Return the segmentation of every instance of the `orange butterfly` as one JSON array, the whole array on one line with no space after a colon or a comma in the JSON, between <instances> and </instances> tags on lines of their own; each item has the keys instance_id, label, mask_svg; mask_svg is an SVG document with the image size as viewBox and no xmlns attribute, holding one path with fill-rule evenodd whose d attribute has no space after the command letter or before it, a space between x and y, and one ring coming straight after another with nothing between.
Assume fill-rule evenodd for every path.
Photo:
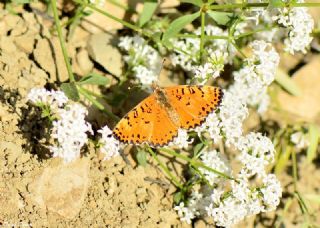
<instances>
[{"instance_id":1,"label":"orange butterfly","mask_svg":"<svg viewBox=\"0 0 320 228\"><path fill-rule=\"evenodd\" d=\"M204 122L205 118L214 110L218 107L221 102L223 94L222 90L218 87L206 86L197 86L179 85L170 87L162 88L155 86L154 92L140 103L123 117L115 127L113 133L120 142L137 144L146 143L153 146L163 146L169 143L178 133L178 128L189 129L194 128Z\"/></svg>"}]
</instances>

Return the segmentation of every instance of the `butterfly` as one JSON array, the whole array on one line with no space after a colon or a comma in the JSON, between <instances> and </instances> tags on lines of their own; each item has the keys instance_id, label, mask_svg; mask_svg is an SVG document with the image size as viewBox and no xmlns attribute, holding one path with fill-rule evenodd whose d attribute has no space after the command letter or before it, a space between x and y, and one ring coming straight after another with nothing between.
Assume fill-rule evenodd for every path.
<instances>
[{"instance_id":1,"label":"butterfly","mask_svg":"<svg viewBox=\"0 0 320 228\"><path fill-rule=\"evenodd\" d=\"M162 146L166 145L170 142L177 136L179 128L186 129L192 129L202 124L209 113L213 112L220 104L223 96L223 92L219 87L192 85L179 85L170 87L162 88L155 85L154 92L142 101L122 118L118 123L113 130L113 134L120 142L134 144L139 144L146 143L151 146Z\"/></svg>"}]
</instances>

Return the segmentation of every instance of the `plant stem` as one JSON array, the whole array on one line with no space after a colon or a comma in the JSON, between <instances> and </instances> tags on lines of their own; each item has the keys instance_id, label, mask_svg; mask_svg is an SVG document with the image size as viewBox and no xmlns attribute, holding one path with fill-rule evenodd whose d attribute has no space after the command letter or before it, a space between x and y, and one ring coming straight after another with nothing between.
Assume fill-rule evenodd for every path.
<instances>
[{"instance_id":1,"label":"plant stem","mask_svg":"<svg viewBox=\"0 0 320 228\"><path fill-rule=\"evenodd\" d=\"M160 148L160 150L171 155L184 160L190 163L192 166L196 167L200 167L212 172L224 178L232 180L237 181L237 180L221 172L207 166L201 162L197 161L194 160L188 157L181 154L179 154L172 150L164 148Z\"/></svg>"},{"instance_id":2,"label":"plant stem","mask_svg":"<svg viewBox=\"0 0 320 228\"><path fill-rule=\"evenodd\" d=\"M293 150L291 154L292 156L292 167L293 171L292 169L293 173L294 190L295 192L299 191L297 189L297 183L298 179L297 174L297 165L296 156L296 152Z\"/></svg>"},{"instance_id":3,"label":"plant stem","mask_svg":"<svg viewBox=\"0 0 320 228\"><path fill-rule=\"evenodd\" d=\"M70 82L74 82L75 80L72 70L66 47L62 32L62 31L59 18L57 9L56 0L51 0L51 2L54 18L55 23L58 35L59 40L63 55L64 59L67 69Z\"/></svg>"},{"instance_id":4,"label":"plant stem","mask_svg":"<svg viewBox=\"0 0 320 228\"><path fill-rule=\"evenodd\" d=\"M275 27L268 27L270 28L265 28L254 30L249 32L243 33L234 37L235 41L236 40L240 38L252 35L256 33L262 32L265 31L269 31L273 29Z\"/></svg>"},{"instance_id":5,"label":"plant stem","mask_svg":"<svg viewBox=\"0 0 320 228\"><path fill-rule=\"evenodd\" d=\"M166 174L170 177L172 182L180 189L183 189L183 186L173 174L172 176L172 174L168 168L161 162L157 156L149 146L148 149L149 152L152 156L157 162Z\"/></svg>"},{"instance_id":6,"label":"plant stem","mask_svg":"<svg viewBox=\"0 0 320 228\"><path fill-rule=\"evenodd\" d=\"M202 62L203 57L203 53L205 38L205 14L206 16L205 11L204 13L202 9L201 12L201 33L200 42L200 46L199 59L201 64Z\"/></svg>"}]
</instances>

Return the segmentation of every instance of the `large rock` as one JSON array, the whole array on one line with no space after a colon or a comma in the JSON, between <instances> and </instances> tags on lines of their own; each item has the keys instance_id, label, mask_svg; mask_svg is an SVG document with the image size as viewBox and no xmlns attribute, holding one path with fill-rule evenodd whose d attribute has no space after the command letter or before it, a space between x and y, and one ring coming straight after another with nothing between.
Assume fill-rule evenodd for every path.
<instances>
[{"instance_id":1,"label":"large rock","mask_svg":"<svg viewBox=\"0 0 320 228\"><path fill-rule=\"evenodd\" d=\"M294 74L292 78L294 82L298 85L301 90L301 96L293 96L285 92L279 93L278 99L281 108L290 113L294 115L299 119L306 121L316 122L320 123L320 107L319 103L320 99L320 83L318 83L320 79L319 68L320 70L320 57L315 57L307 64L300 69Z\"/></svg>"},{"instance_id":2,"label":"large rock","mask_svg":"<svg viewBox=\"0 0 320 228\"><path fill-rule=\"evenodd\" d=\"M109 72L114 75L119 77L121 75L123 66L122 56L117 46L118 41L116 36L111 35L106 33L102 33L100 34L95 34L91 36L88 42L88 47L87 47L89 55L94 61L98 63L103 67Z\"/></svg>"},{"instance_id":3,"label":"large rock","mask_svg":"<svg viewBox=\"0 0 320 228\"><path fill-rule=\"evenodd\" d=\"M66 218L73 218L78 214L83 203L87 192L89 179L88 176L90 166L89 159L83 158L69 164L65 164L59 159L54 159L51 164L47 167L42 172L29 187L32 196L36 203L42 208L46 208L50 211L58 214Z\"/></svg>"}]
</instances>

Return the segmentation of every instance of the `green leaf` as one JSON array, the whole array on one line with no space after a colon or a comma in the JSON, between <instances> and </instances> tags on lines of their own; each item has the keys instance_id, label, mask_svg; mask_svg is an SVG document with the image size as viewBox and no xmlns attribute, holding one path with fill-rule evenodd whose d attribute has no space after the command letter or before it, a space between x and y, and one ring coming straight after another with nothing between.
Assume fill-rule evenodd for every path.
<instances>
[{"instance_id":1,"label":"green leaf","mask_svg":"<svg viewBox=\"0 0 320 228\"><path fill-rule=\"evenodd\" d=\"M151 18L155 11L158 5L158 2L155 0L146 0L144 3L143 10L139 18L138 25L139 23L139 27L141 27L147 23Z\"/></svg>"},{"instance_id":2,"label":"green leaf","mask_svg":"<svg viewBox=\"0 0 320 228\"><path fill-rule=\"evenodd\" d=\"M288 145L287 144L285 152L282 152L279 159L278 159L276 163L275 170L276 175L282 174L280 173L284 170L288 163L290 156L292 152L292 147Z\"/></svg>"},{"instance_id":3,"label":"green leaf","mask_svg":"<svg viewBox=\"0 0 320 228\"><path fill-rule=\"evenodd\" d=\"M219 25L225 25L229 22L233 15L233 13L223 12L208 10L207 12L210 17Z\"/></svg>"},{"instance_id":4,"label":"green leaf","mask_svg":"<svg viewBox=\"0 0 320 228\"><path fill-rule=\"evenodd\" d=\"M194 148L194 155L196 156L200 153L204 146L204 144L203 143L199 143L195 145Z\"/></svg>"},{"instance_id":5,"label":"green leaf","mask_svg":"<svg viewBox=\"0 0 320 228\"><path fill-rule=\"evenodd\" d=\"M80 99L78 91L76 86L74 82L70 82L72 83L65 83L61 84L61 90L65 93L68 98L74 101L78 101Z\"/></svg>"},{"instance_id":6,"label":"green leaf","mask_svg":"<svg viewBox=\"0 0 320 228\"><path fill-rule=\"evenodd\" d=\"M200 12L196 12L196 13L185 15L180 17L176 19L171 23L166 31L163 36L163 40L167 40L173 37L181 31L186 25L191 23L193 21L200 16Z\"/></svg>"},{"instance_id":7,"label":"green leaf","mask_svg":"<svg viewBox=\"0 0 320 228\"><path fill-rule=\"evenodd\" d=\"M295 96L300 96L302 92L301 91L301 90L295 82L290 78L288 74L286 74L283 70L279 69L278 69L275 76L275 81L283 88L288 92L291 94Z\"/></svg>"},{"instance_id":8,"label":"green leaf","mask_svg":"<svg viewBox=\"0 0 320 228\"><path fill-rule=\"evenodd\" d=\"M105 85L110 83L110 80L104 76L101 75L97 73L91 73L84 77L78 82L77 83L81 85L87 84L96 85Z\"/></svg>"},{"instance_id":9,"label":"green leaf","mask_svg":"<svg viewBox=\"0 0 320 228\"><path fill-rule=\"evenodd\" d=\"M314 124L310 124L309 128L309 132L308 136L309 140L309 146L307 152L307 159L310 163L311 162L315 159L317 151L320 134L318 126Z\"/></svg>"},{"instance_id":10,"label":"green leaf","mask_svg":"<svg viewBox=\"0 0 320 228\"><path fill-rule=\"evenodd\" d=\"M175 193L173 199L173 201L176 203L174 204L178 204L182 201L183 197L183 194L180 190L180 192Z\"/></svg>"},{"instance_id":11,"label":"green leaf","mask_svg":"<svg viewBox=\"0 0 320 228\"><path fill-rule=\"evenodd\" d=\"M188 3L201 7L203 4L204 3L200 0L181 0L182 3Z\"/></svg>"},{"instance_id":12,"label":"green leaf","mask_svg":"<svg viewBox=\"0 0 320 228\"><path fill-rule=\"evenodd\" d=\"M138 150L136 154L136 159L139 165L143 166L144 168L147 164L147 154L144 150L138 149L136 150Z\"/></svg>"},{"instance_id":13,"label":"green leaf","mask_svg":"<svg viewBox=\"0 0 320 228\"><path fill-rule=\"evenodd\" d=\"M270 7L275 8L280 7L284 7L285 5L285 3L281 0L270 0L269 5Z\"/></svg>"}]
</instances>

